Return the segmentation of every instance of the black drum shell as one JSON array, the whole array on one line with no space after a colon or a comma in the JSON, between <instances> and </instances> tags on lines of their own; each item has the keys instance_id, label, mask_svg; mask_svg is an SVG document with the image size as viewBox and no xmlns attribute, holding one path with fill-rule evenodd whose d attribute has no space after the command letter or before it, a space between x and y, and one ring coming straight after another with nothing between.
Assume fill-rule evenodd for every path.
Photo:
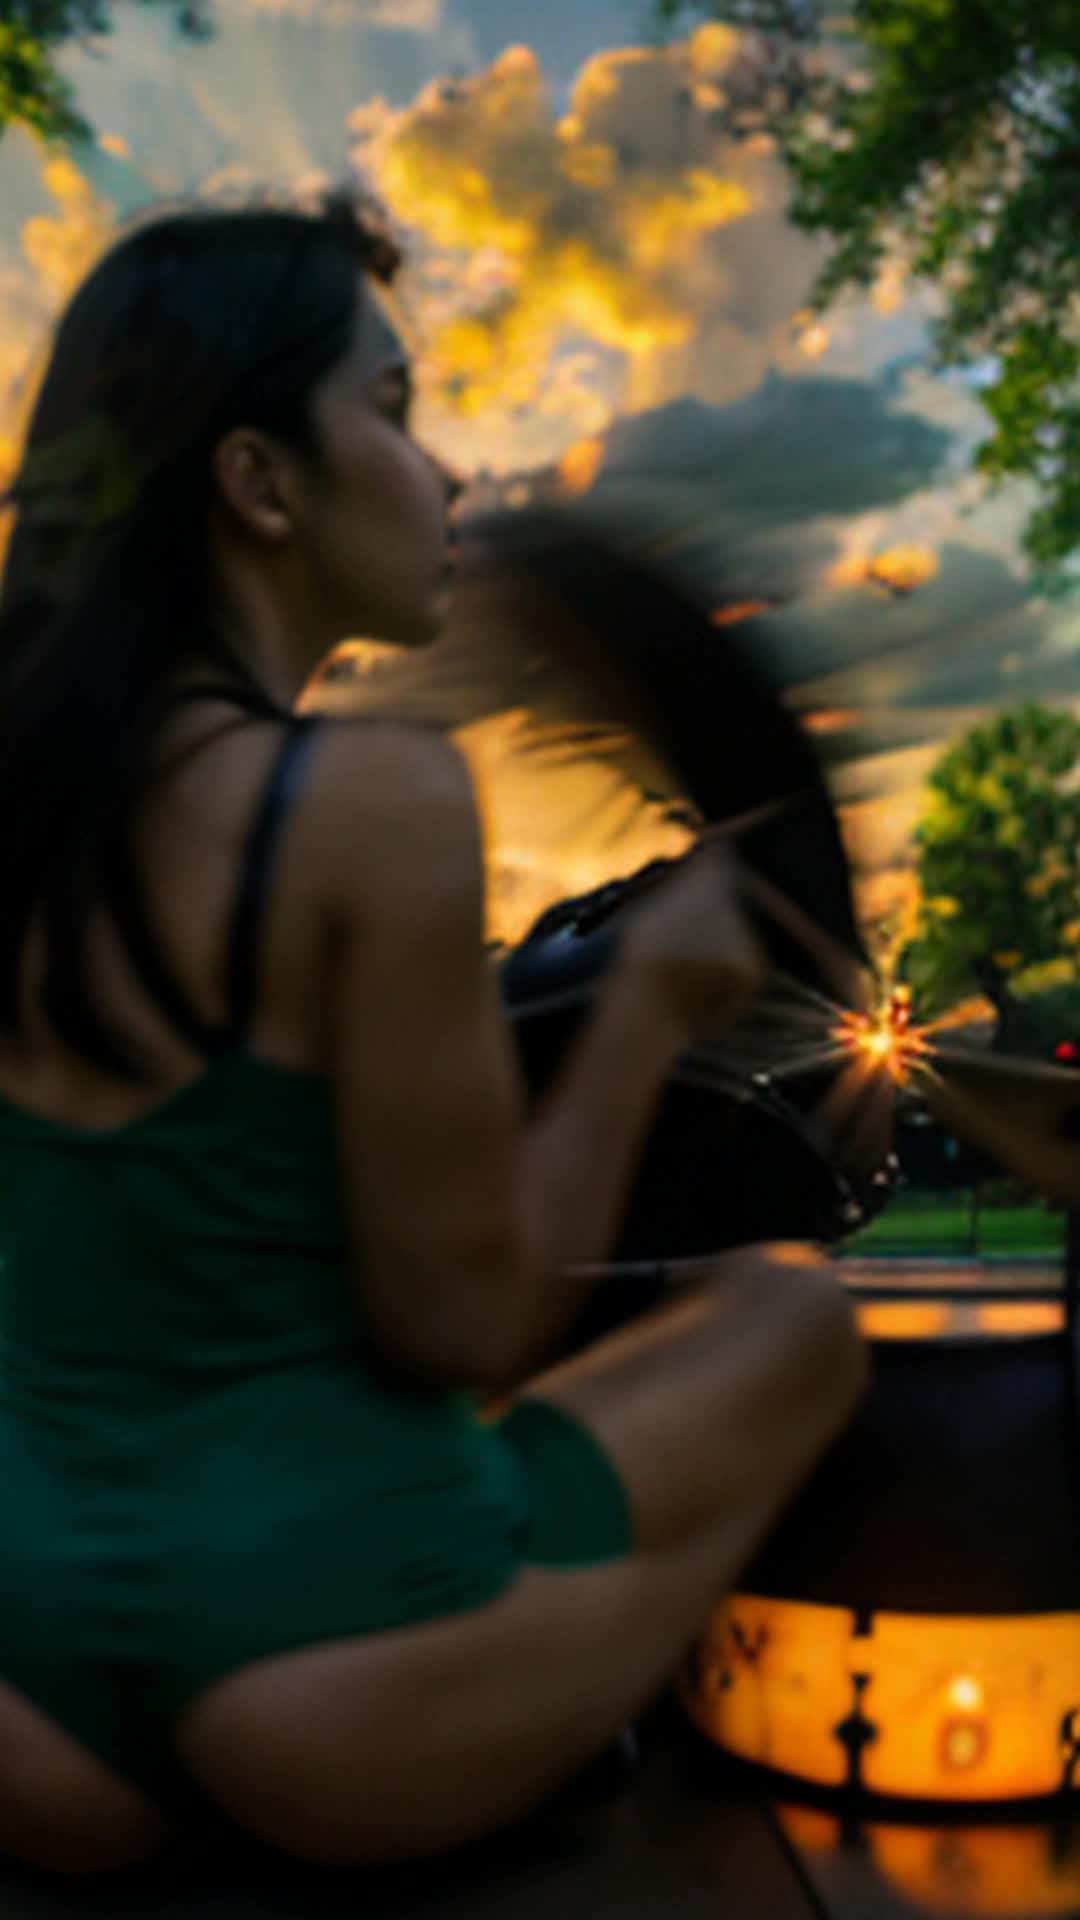
<instances>
[{"instance_id":1,"label":"black drum shell","mask_svg":"<svg viewBox=\"0 0 1080 1920\"><path fill-rule=\"evenodd\" d=\"M540 511L501 518L491 536L508 572L538 590L536 648L568 688L578 686L592 719L620 725L650 743L698 823L738 822L738 857L825 938L806 942L783 916L747 903L776 983L824 1010L855 983L865 958L856 917L849 862L821 764L767 665L769 647L756 623L718 621L676 569L562 515ZM839 1057L825 1075L785 1080L783 1095L754 1078L677 1066L665 1089L636 1175L614 1260L620 1263L695 1257L778 1236L834 1243L863 1222L888 1196L884 1168L841 1166L815 1135L815 1113L845 1065ZM621 914L671 863L660 862L550 909L501 965L502 995L530 1090L539 1095L554 1076L614 963Z\"/></svg>"},{"instance_id":2,"label":"black drum shell","mask_svg":"<svg viewBox=\"0 0 1080 1920\"><path fill-rule=\"evenodd\" d=\"M1080 1467L1069 1416L1069 1347L1064 1332L1026 1337L946 1340L883 1340L872 1344L873 1388L850 1428L827 1456L738 1584L744 1592L863 1611L966 1615L1044 1614L1080 1610Z\"/></svg>"},{"instance_id":3,"label":"black drum shell","mask_svg":"<svg viewBox=\"0 0 1080 1920\"><path fill-rule=\"evenodd\" d=\"M854 1170L831 1161L814 1140L807 1114L826 1092L830 1076L800 1075L799 1092L805 1112L753 1078L703 1071L692 1055L677 1063L662 1095L636 1176L613 1259L619 1262L691 1258L765 1240L789 1238L833 1244L871 1217L886 1199L890 1183L879 1168ZM500 977L503 998L530 1093L542 1093L585 1024L615 958L617 931L613 923L578 936L571 922L547 936L542 927L505 958ZM606 889L617 903L619 888Z\"/></svg>"},{"instance_id":4,"label":"black drum shell","mask_svg":"<svg viewBox=\"0 0 1080 1920\"><path fill-rule=\"evenodd\" d=\"M752 1085L699 1085L690 1062L675 1069L664 1092L637 1172L613 1260L632 1261L690 1258L764 1240L791 1238L833 1243L852 1227L845 1211L855 1203L849 1183L812 1144L796 1115L772 1106ZM532 1012L527 1008L512 1010L513 1028L529 1084L535 1092L546 1084L585 1016L583 1012L552 1014Z\"/></svg>"}]
</instances>

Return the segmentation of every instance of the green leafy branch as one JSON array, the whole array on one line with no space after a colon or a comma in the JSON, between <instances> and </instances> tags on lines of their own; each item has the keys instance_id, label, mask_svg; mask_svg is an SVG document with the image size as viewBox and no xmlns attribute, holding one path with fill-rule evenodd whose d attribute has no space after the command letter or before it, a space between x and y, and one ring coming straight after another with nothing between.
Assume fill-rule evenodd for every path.
<instances>
[{"instance_id":1,"label":"green leafy branch","mask_svg":"<svg viewBox=\"0 0 1080 1920\"><path fill-rule=\"evenodd\" d=\"M59 71L55 58L63 44L74 39L92 42L109 33L111 24L109 0L6 0L0 24L0 134L8 124L23 124L48 141L79 140L89 137L91 130L75 104L70 86ZM179 30L189 38L205 37L211 25L201 0L141 0L141 4L165 6L171 13Z\"/></svg>"}]
</instances>

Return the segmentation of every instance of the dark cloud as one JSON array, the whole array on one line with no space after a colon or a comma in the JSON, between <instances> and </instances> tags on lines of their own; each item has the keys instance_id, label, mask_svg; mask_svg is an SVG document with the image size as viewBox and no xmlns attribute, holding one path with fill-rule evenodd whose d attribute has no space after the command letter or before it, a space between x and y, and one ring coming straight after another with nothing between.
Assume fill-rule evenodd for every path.
<instances>
[{"instance_id":1,"label":"dark cloud","mask_svg":"<svg viewBox=\"0 0 1080 1920\"><path fill-rule=\"evenodd\" d=\"M812 640L799 655L793 637L783 645L807 700L827 707L964 707L1003 696L1002 667L1015 660L1035 657L1044 640L1045 614L1013 572L991 554L951 544L940 550L938 576L905 600L886 600L872 587L850 588L824 596L803 608L805 630Z\"/></svg>"},{"instance_id":2,"label":"dark cloud","mask_svg":"<svg viewBox=\"0 0 1080 1920\"><path fill-rule=\"evenodd\" d=\"M896 504L934 481L947 459L951 439L945 430L913 413L893 409L886 389L863 381L823 377L792 379L772 372L758 391L724 408L712 408L690 398L615 423L608 436L604 477L638 475L656 480L668 473L700 481L719 520L745 531Z\"/></svg>"},{"instance_id":3,"label":"dark cloud","mask_svg":"<svg viewBox=\"0 0 1080 1920\"><path fill-rule=\"evenodd\" d=\"M643 536L684 563L714 602L759 600L778 606L817 595L840 550L841 522L850 515L891 509L933 485L951 446L948 431L916 414L893 409L886 389L866 381L813 377L797 380L774 374L758 392L723 409L689 398L615 423L607 437L604 465L592 497L597 509L641 520ZM842 657L826 632L803 637L807 651L790 662L798 676L828 671ZM862 633L893 612L877 598L837 596L836 617L857 622ZM777 643L787 665L786 629L780 628Z\"/></svg>"}]
</instances>

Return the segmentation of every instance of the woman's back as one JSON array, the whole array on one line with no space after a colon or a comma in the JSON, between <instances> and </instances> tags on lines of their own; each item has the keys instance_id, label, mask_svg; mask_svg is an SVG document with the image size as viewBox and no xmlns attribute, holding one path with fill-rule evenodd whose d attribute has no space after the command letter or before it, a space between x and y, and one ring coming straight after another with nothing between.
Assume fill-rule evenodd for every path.
<instances>
[{"instance_id":1,"label":"woman's back","mask_svg":"<svg viewBox=\"0 0 1080 1920\"><path fill-rule=\"evenodd\" d=\"M358 1334L357 1302L350 1296L346 1249L337 1196L329 1092L321 1075L300 1073L238 1053L221 1057L147 1114L119 1127L93 1132L41 1118L6 1100L0 1103L0 1311L3 1325L3 1389L7 1405L39 1383L52 1395L69 1389L73 1405L85 1407L96 1388L116 1404L126 1391L172 1396L345 1348Z\"/></svg>"},{"instance_id":2,"label":"woman's back","mask_svg":"<svg viewBox=\"0 0 1080 1920\"><path fill-rule=\"evenodd\" d=\"M33 1650L19 1663L27 1616L12 1604L59 1574L66 1598L53 1627L82 1673L108 1674L127 1706L110 1736L94 1703L80 1731L127 1776L158 1779L150 1669L164 1703L157 1724L222 1673L262 1653L456 1610L506 1583L526 1505L510 1456L479 1421L467 1396L395 1385L372 1354L357 1267L341 1205L331 1081L317 1062L319 1034L302 1035L303 1009L325 1007L328 983L308 978L300 1008L288 1005L305 939L290 878L290 805L302 819L303 778L320 728L302 721L259 754L262 782L245 833L215 829L222 796L243 793L254 757L230 761L224 740L198 757L212 767L201 793L160 809L143 838L144 855L205 823L207 855L181 963L189 979L215 955L234 993L258 984L302 1060L276 1061L251 1045L271 1024L227 995L191 1011L219 1034L216 1052L176 1085L161 1077L130 1116L103 1122L112 1094L70 1074L69 1114L32 1108L10 1063L0 1106L0 1448L13 1535L0 1611L7 1673L34 1677ZM221 848L241 846L240 884L213 886ZM65 1061L41 1050L28 1082L61 1084ZM187 984L164 944L159 958L179 992ZM169 875L158 863L149 908L169 892ZM295 961L291 979L277 974L281 954Z\"/></svg>"},{"instance_id":3,"label":"woman's back","mask_svg":"<svg viewBox=\"0 0 1080 1920\"><path fill-rule=\"evenodd\" d=\"M132 825L135 879L145 921L189 1007L209 1033L242 1010L228 1008L230 934L258 812L290 729L251 720L224 699L179 701L153 749L151 777ZM100 905L89 920L86 961L94 1003L139 1047L143 1071L138 1081L103 1070L60 1038L41 1007L44 969L39 937L23 959L21 1035L0 1037L0 1097L63 1128L103 1134L149 1114L200 1075L205 1064L202 1036L181 1033L138 970L137 961L110 912ZM324 1003L318 928L307 912L302 809L293 808L293 818L282 818L273 866L258 904L258 994L242 1014L249 1023L244 1049L290 1069L326 1071L325 1036L315 1011Z\"/></svg>"},{"instance_id":4,"label":"woman's back","mask_svg":"<svg viewBox=\"0 0 1080 1920\"><path fill-rule=\"evenodd\" d=\"M67 1380L76 1404L86 1405L91 1365L105 1394L142 1379L163 1395L199 1380L238 1376L355 1338L358 1320L346 1277L348 1254L337 1186L329 1089L310 1010L325 1004L325 983L314 978L318 940L297 906L290 848L290 804L300 799L312 728L235 727L215 737L213 706L180 708L163 757L184 756L178 770L160 781L133 837L139 871L124 896L123 931L104 917L96 921L91 987L105 1016L140 1046L146 1063L142 1079L124 1083L71 1054L26 993L28 1045L6 1048L0 1085L0 1272L6 1395L29 1391L39 1375L52 1395ZM149 934L150 978L140 978L140 933ZM167 1019L170 1010L190 1028L186 1035Z\"/></svg>"}]
</instances>

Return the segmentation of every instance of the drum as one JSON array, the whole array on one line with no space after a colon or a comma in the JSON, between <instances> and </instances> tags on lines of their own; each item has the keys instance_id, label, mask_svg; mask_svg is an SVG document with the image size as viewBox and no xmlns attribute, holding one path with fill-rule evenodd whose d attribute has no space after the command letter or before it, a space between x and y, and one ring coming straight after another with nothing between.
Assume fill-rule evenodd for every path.
<instances>
[{"instance_id":1,"label":"drum","mask_svg":"<svg viewBox=\"0 0 1080 1920\"><path fill-rule=\"evenodd\" d=\"M683 1703L701 1732L729 1753L814 1787L883 1799L963 1805L1055 1798L1080 1786L1080 1460L1070 1404L1068 1338L1060 1295L1058 1329L1026 1335L991 1329L944 1338L877 1335L873 1342L874 1391L743 1576L738 1591L717 1608L682 1678Z\"/></svg>"},{"instance_id":2,"label":"drum","mask_svg":"<svg viewBox=\"0 0 1080 1920\"><path fill-rule=\"evenodd\" d=\"M834 1447L709 1625L683 1678L683 1702L702 1733L729 1752L821 1789L963 1805L1059 1795L1080 1785L1080 1453L1072 1343L1080 1315L1064 1318L1040 1337L874 1339L875 1386L848 1433ZM609 1288L599 1292L584 1324L592 1335L657 1295L639 1275L648 1264L781 1237L838 1242L887 1198L893 1168L887 1152L834 1124L838 1091L852 1064L840 1047L791 1076L814 1008L842 1013L844 976L855 981L862 961L846 861L823 778L808 744L763 671L754 623L717 625L671 574L583 533L568 535L541 522L517 529L517 564L539 581L568 674L590 674L617 710L643 728L676 772L699 819L712 824L758 811L757 823L739 839L742 857L825 938L810 943L767 914L759 924L774 973L764 998L791 1011L770 1033L758 1022L717 1050L687 1054L672 1071L638 1172ZM616 956L621 917L667 868L655 866L548 912L502 966L503 996L531 1088L546 1085L585 1018ZM1060 1077L1042 1098L1061 1104Z\"/></svg>"},{"instance_id":3,"label":"drum","mask_svg":"<svg viewBox=\"0 0 1080 1920\"><path fill-rule=\"evenodd\" d=\"M811 1116L828 1091L821 1071L808 1072L799 1085L803 1106L765 1071L743 1071L707 1053L690 1053L676 1063L661 1100L636 1178L614 1258L619 1263L688 1258L768 1239L795 1238L834 1244L867 1222L889 1195L895 1164L890 1154L873 1163L845 1161L827 1146ZM581 1026L612 962L624 889L605 889L608 929L589 932L572 920L553 930L542 924L502 965L502 990L528 1083L534 1092L543 1090ZM591 925L592 896L579 903ZM624 890L636 898L634 880Z\"/></svg>"},{"instance_id":4,"label":"drum","mask_svg":"<svg viewBox=\"0 0 1080 1920\"><path fill-rule=\"evenodd\" d=\"M889 1195L894 1167L887 1130L842 1138L831 1121L830 1096L851 1065L842 1047L829 1045L831 1028L858 987L865 960L857 928L849 868L825 782L810 744L769 678L758 624L720 621L674 572L592 531L550 515L513 515L493 539L503 567L520 574L541 644L569 680L593 691L593 710L640 733L676 776L687 811L705 826L740 820L739 856L821 936L809 946L771 913L756 917L774 971L766 995L769 1013L718 1048L696 1050L679 1061L665 1090L636 1181L616 1256L619 1263L692 1257L771 1237L836 1242L866 1222ZM541 1092L562 1060L611 968L625 912L671 865L659 862L548 911L501 966L502 993L531 1090Z\"/></svg>"}]
</instances>

